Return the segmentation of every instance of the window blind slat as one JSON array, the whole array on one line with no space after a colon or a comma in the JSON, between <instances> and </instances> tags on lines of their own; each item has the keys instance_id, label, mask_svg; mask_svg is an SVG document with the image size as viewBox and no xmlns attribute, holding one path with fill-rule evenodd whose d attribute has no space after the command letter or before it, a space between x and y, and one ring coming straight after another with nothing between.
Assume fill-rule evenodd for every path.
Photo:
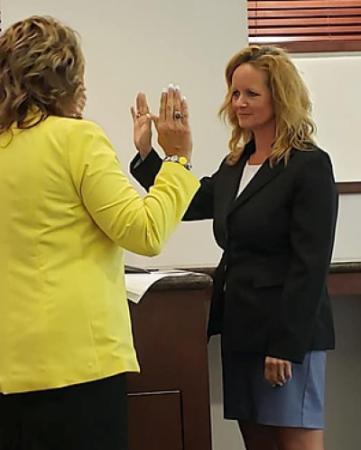
<instances>
[{"instance_id":1,"label":"window blind slat","mask_svg":"<svg viewBox=\"0 0 361 450\"><path fill-rule=\"evenodd\" d=\"M329 36L335 34L341 34L345 36L345 37L349 34L356 34L361 33L361 25L350 28L344 27L333 27L333 26L321 28L317 27L287 27L287 29L274 27L275 28L262 28L262 36L267 36L278 35L286 36L290 35L297 36L305 35L306 34L315 36L320 35L325 35ZM257 31L254 35L258 35Z\"/></svg>"},{"instance_id":2,"label":"window blind slat","mask_svg":"<svg viewBox=\"0 0 361 450\"><path fill-rule=\"evenodd\" d=\"M287 41L296 42L300 41L301 42L313 42L322 41L326 42L339 41L343 41L345 36L339 36L335 35L331 36L316 36L312 35L312 36L303 35L303 36L292 37L292 36L287 37ZM280 43L284 42L285 38L284 37L270 36L268 43ZM349 37L350 41L355 42L361 41L361 35L352 35L352 34L347 37ZM256 42L258 37L255 37ZM262 42L257 42L260 43Z\"/></svg>"},{"instance_id":3,"label":"window blind slat","mask_svg":"<svg viewBox=\"0 0 361 450\"><path fill-rule=\"evenodd\" d=\"M292 0L290 1L282 0L277 1L265 0L262 1L248 1L248 7L255 9L295 9L318 8L322 9L339 8L345 8L360 7L360 0L321 0L317 1L311 0Z\"/></svg>"},{"instance_id":4,"label":"window blind slat","mask_svg":"<svg viewBox=\"0 0 361 450\"><path fill-rule=\"evenodd\" d=\"M328 27L331 22L333 26L337 27L338 25L354 27L354 26L361 25L361 16L359 17L339 17L335 18L331 21L327 20L327 18L317 17L319 18L304 18L302 28L307 28L312 25L321 27ZM263 27L281 27L287 30L291 26L295 26L299 25L299 19L292 19L288 18L286 26L284 18L272 19L261 19L257 18L255 19L250 19L249 24L250 28L257 28L262 32Z\"/></svg>"},{"instance_id":5,"label":"window blind slat","mask_svg":"<svg viewBox=\"0 0 361 450\"><path fill-rule=\"evenodd\" d=\"M303 51L301 43L307 41L307 49L312 44L312 40L317 41L318 51L322 51L323 42L325 51L350 50L361 50L361 0L324 0L320 1L308 0L278 1L264 0L262 1L248 1L248 13L249 39L251 43L260 43L264 44L278 42L291 51Z\"/></svg>"},{"instance_id":6,"label":"window blind slat","mask_svg":"<svg viewBox=\"0 0 361 450\"><path fill-rule=\"evenodd\" d=\"M325 9L298 9L271 10L249 9L248 13L248 17L253 19L256 18L292 18L321 17L350 17L357 16L361 17L361 7L359 8L343 9L339 8L331 9L325 11Z\"/></svg>"}]
</instances>

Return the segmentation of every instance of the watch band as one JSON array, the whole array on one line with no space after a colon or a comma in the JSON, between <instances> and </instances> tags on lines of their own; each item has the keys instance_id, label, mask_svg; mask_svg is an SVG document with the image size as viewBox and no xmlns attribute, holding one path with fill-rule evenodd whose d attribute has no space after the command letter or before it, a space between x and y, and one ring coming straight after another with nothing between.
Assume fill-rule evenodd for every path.
<instances>
[{"instance_id":1,"label":"watch band","mask_svg":"<svg viewBox=\"0 0 361 450\"><path fill-rule=\"evenodd\" d=\"M176 155L172 155L170 156L166 156L163 160L163 161L167 162L173 162L181 164L184 167L189 170L193 169L192 168L192 166L187 157L183 156Z\"/></svg>"}]
</instances>

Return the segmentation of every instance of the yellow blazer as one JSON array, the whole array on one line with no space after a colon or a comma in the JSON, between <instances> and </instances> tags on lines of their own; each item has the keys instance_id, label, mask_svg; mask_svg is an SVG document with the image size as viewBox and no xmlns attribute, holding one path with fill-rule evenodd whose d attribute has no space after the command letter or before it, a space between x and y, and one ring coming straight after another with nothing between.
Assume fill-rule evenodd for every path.
<instances>
[{"instance_id":1,"label":"yellow blazer","mask_svg":"<svg viewBox=\"0 0 361 450\"><path fill-rule=\"evenodd\" d=\"M169 235L181 219L199 185L198 180L180 165L170 162L164 163L154 185L146 197L141 198L122 171L112 146L102 129L92 122L52 116L31 129L21 130L14 127L0 137L0 393L10 393L49 389L99 379L126 371L140 371L134 348L124 281L123 249L147 256L157 255Z\"/></svg>"}]
</instances>

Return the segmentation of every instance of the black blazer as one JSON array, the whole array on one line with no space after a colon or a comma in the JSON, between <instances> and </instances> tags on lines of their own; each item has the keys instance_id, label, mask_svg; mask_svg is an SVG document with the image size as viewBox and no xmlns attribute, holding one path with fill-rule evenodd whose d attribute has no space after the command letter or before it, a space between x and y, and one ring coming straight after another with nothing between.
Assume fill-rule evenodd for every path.
<instances>
[{"instance_id":1,"label":"black blazer","mask_svg":"<svg viewBox=\"0 0 361 450\"><path fill-rule=\"evenodd\" d=\"M228 166L223 162L214 174L201 180L201 185L185 215L184 220L212 219L215 239L224 252L215 274L208 335L221 333L224 349L246 352L259 352L263 354L296 362L302 362L306 352L310 350L321 350L334 348L334 330L331 306L326 284L334 238L338 199L331 163L328 154L316 147L311 151L292 150L287 166L282 162L271 168L267 159L241 194L236 198L242 173L246 162L254 150L254 144L249 142L239 162L234 166ZM131 163L131 173L148 190L163 162L153 150L145 161L140 164L138 155Z\"/></svg>"}]
</instances>

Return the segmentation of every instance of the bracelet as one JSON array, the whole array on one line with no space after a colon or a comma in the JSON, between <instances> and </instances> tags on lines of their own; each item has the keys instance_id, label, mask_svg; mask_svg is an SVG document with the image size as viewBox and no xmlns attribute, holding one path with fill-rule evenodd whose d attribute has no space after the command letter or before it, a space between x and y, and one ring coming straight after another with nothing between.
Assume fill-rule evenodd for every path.
<instances>
[{"instance_id":1,"label":"bracelet","mask_svg":"<svg viewBox=\"0 0 361 450\"><path fill-rule=\"evenodd\" d=\"M191 164L188 160L187 157L183 156L175 155L170 155L172 156L167 156L162 160L165 162L173 162L181 164L184 167L188 170L190 170L192 169L192 165Z\"/></svg>"}]
</instances>

